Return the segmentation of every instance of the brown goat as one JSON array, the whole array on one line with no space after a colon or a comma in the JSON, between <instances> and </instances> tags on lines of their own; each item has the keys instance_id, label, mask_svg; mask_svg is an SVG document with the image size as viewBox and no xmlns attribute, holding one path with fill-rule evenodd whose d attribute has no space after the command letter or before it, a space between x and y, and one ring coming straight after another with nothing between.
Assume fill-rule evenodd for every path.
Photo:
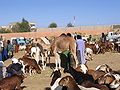
<instances>
[{"instance_id":1,"label":"brown goat","mask_svg":"<svg viewBox=\"0 0 120 90\"><path fill-rule=\"evenodd\" d=\"M97 66L96 71L102 71L106 73L110 73L112 70L107 64L104 64Z\"/></svg>"},{"instance_id":2,"label":"brown goat","mask_svg":"<svg viewBox=\"0 0 120 90\"><path fill-rule=\"evenodd\" d=\"M101 90L108 90L110 89L106 86L104 86L97 84L92 83L88 81L86 81L81 84L81 85L87 88L93 87L97 88Z\"/></svg>"},{"instance_id":3,"label":"brown goat","mask_svg":"<svg viewBox=\"0 0 120 90\"><path fill-rule=\"evenodd\" d=\"M21 89L20 86L23 82L24 76L22 75L14 75L10 77L7 77L1 80L0 83L0 90L12 90L16 89L20 90Z\"/></svg>"},{"instance_id":4,"label":"brown goat","mask_svg":"<svg viewBox=\"0 0 120 90\"><path fill-rule=\"evenodd\" d=\"M23 73L25 73L24 69L25 71L25 66L29 66L29 69L32 70L34 69L38 74L41 74L41 70L37 63L35 59L32 59L25 56L22 56L24 57L17 59L22 63L23 67ZM31 76L31 71L30 74Z\"/></svg>"},{"instance_id":5,"label":"brown goat","mask_svg":"<svg viewBox=\"0 0 120 90\"><path fill-rule=\"evenodd\" d=\"M100 77L106 74L105 72L97 71L91 69L87 71L87 74L89 74L93 76L94 80L96 80Z\"/></svg>"},{"instance_id":6,"label":"brown goat","mask_svg":"<svg viewBox=\"0 0 120 90\"><path fill-rule=\"evenodd\" d=\"M86 74L92 75L94 79L95 80L96 80L100 77L106 74L105 72L97 71L90 69L89 68L86 72ZM79 72L83 72L83 71L80 66L75 69L75 70ZM87 65L86 67L88 68Z\"/></svg>"},{"instance_id":7,"label":"brown goat","mask_svg":"<svg viewBox=\"0 0 120 90\"><path fill-rule=\"evenodd\" d=\"M76 83L76 81L70 76L67 76L63 77L59 82L60 87L61 86L65 86L69 88L71 90L81 90Z\"/></svg>"},{"instance_id":8,"label":"brown goat","mask_svg":"<svg viewBox=\"0 0 120 90\"><path fill-rule=\"evenodd\" d=\"M109 73L106 74L98 79L98 83L101 84L108 84L108 85L114 81L115 79L113 75Z\"/></svg>"}]
</instances>

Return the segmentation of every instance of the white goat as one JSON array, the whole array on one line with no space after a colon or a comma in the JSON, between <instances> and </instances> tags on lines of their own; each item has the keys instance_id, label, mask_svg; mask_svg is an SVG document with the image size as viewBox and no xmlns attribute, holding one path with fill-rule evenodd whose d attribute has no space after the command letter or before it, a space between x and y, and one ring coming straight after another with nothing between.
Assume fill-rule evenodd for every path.
<instances>
[{"instance_id":1,"label":"white goat","mask_svg":"<svg viewBox=\"0 0 120 90\"><path fill-rule=\"evenodd\" d=\"M89 48L86 48L85 51L85 55L86 59L90 61L91 60L93 60L93 50Z\"/></svg>"},{"instance_id":2,"label":"white goat","mask_svg":"<svg viewBox=\"0 0 120 90\"><path fill-rule=\"evenodd\" d=\"M36 52L36 50L37 52L36 47L32 47L31 50L31 57L35 57Z\"/></svg>"},{"instance_id":3,"label":"white goat","mask_svg":"<svg viewBox=\"0 0 120 90\"><path fill-rule=\"evenodd\" d=\"M25 50L26 49L26 45L20 45L19 48L19 50Z\"/></svg>"}]
</instances>

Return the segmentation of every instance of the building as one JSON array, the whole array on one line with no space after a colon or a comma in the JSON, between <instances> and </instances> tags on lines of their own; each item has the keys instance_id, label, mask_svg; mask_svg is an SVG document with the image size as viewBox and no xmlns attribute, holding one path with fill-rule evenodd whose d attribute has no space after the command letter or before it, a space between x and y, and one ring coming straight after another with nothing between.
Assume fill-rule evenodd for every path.
<instances>
[{"instance_id":1,"label":"building","mask_svg":"<svg viewBox=\"0 0 120 90\"><path fill-rule=\"evenodd\" d=\"M30 27L33 27L34 26L35 28L36 24L37 23L32 22L28 22ZM18 23L22 23L20 22L12 22L14 23L9 23L11 24L8 26L12 28L14 24L15 25Z\"/></svg>"}]
</instances>

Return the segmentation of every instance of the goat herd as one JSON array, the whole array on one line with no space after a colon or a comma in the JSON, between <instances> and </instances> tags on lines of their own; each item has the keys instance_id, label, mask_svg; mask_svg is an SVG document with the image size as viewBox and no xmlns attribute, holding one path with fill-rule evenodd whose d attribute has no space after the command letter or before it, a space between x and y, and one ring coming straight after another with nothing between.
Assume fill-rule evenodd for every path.
<instances>
[{"instance_id":1,"label":"goat herd","mask_svg":"<svg viewBox=\"0 0 120 90\"><path fill-rule=\"evenodd\" d=\"M64 90L120 90L120 71L114 71L106 64L99 65L96 69L97 70L88 69L87 65L81 64L82 65L74 69L73 67L69 66L69 68L65 69L64 68L64 73L68 73L71 75L67 75L63 77L61 77L61 73L60 70L57 70L53 71L52 78L52 80L50 84L51 86L51 90L63 90L64 87Z\"/></svg>"},{"instance_id":2,"label":"goat herd","mask_svg":"<svg viewBox=\"0 0 120 90\"><path fill-rule=\"evenodd\" d=\"M34 43L37 43L36 46L26 45L24 49L25 49L25 55L24 55L17 59L18 61L22 66L22 70L23 74L21 75L14 75L10 77L5 77L1 80L0 81L0 90L22 90L21 85L26 77L27 78L28 78L27 74L28 72L30 76L32 76L36 74L41 74L44 69L45 72L46 62L47 64L47 59L49 59L49 65L50 63L50 54L54 55L55 59L55 68L54 70L52 66L53 71L51 74L50 90L120 90L120 71L115 71L110 67L106 64L99 65L95 70L91 69L90 70L86 64L82 64L79 66L77 66L78 62L77 60L76 49L76 45L77 47L76 41L73 37L62 35L53 40L51 43L47 44L43 42L43 38L42 40L35 40ZM92 44L85 43L86 48L85 55L86 59L88 60L92 60L93 58L93 54L105 53L107 51L113 51L114 49L115 48L113 43L108 42L104 43L99 42ZM75 67L70 65L69 64L67 68L61 68L61 62L59 53L61 53L66 50L70 50L70 51L74 58L76 65ZM40 54L42 57L42 63L40 63ZM46 57L46 61L44 60L44 56ZM64 74L64 75L61 74L65 73Z\"/></svg>"}]
</instances>

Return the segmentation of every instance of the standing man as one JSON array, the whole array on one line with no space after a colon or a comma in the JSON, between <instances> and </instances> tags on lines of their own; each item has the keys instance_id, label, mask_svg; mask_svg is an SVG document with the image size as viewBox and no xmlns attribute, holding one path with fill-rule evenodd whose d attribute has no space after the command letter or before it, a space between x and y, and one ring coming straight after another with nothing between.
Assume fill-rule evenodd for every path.
<instances>
[{"instance_id":1,"label":"standing man","mask_svg":"<svg viewBox=\"0 0 120 90\"><path fill-rule=\"evenodd\" d=\"M103 32L101 38L101 42L105 42L106 40L106 36Z\"/></svg>"},{"instance_id":2,"label":"standing man","mask_svg":"<svg viewBox=\"0 0 120 90\"><path fill-rule=\"evenodd\" d=\"M78 45L77 50L77 54L78 60L82 63L80 64L85 64L86 62L84 53L85 49L85 44L81 36L82 35L77 35L77 41L76 39L77 43L77 47Z\"/></svg>"}]
</instances>

